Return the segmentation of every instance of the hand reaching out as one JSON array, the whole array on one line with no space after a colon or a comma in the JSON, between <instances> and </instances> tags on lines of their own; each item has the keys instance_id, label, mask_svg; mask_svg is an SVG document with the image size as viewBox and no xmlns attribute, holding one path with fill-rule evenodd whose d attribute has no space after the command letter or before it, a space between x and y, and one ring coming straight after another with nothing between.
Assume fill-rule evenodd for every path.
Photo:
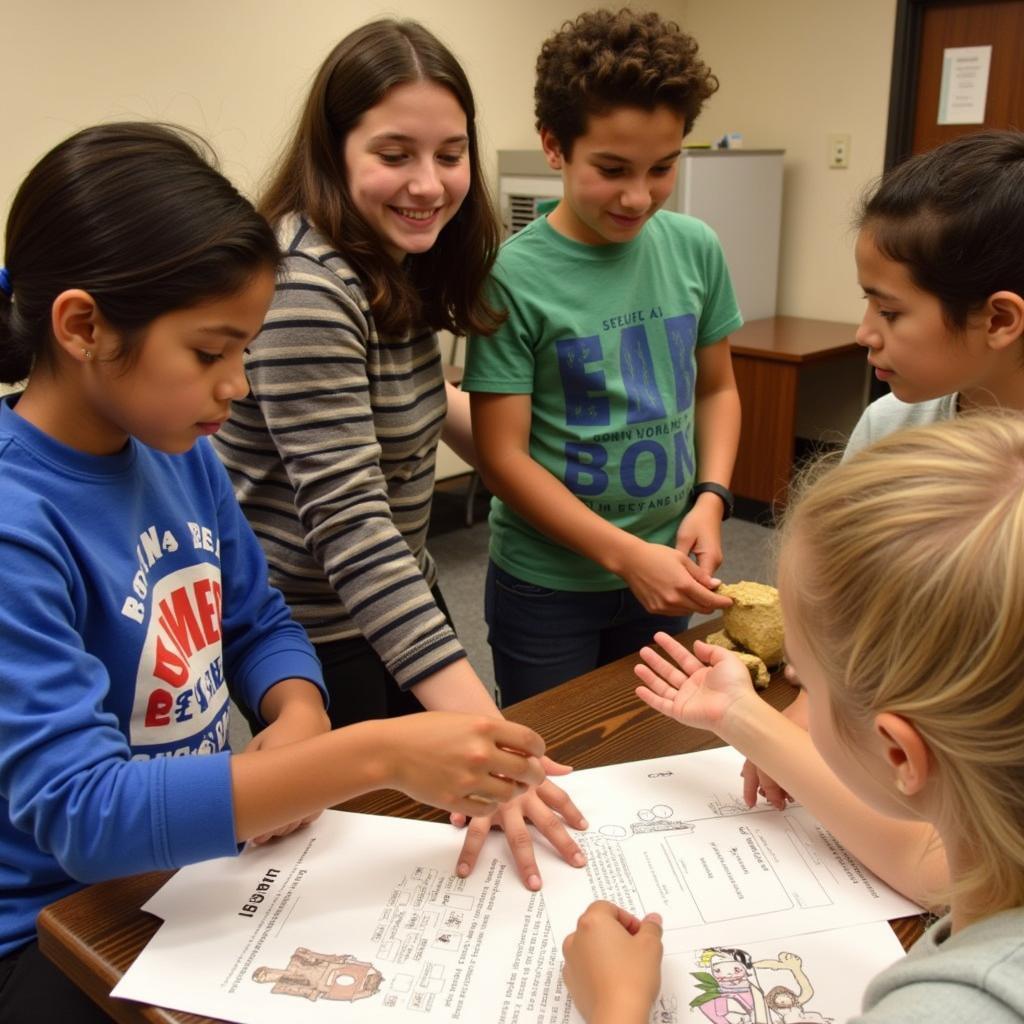
<instances>
[{"instance_id":1,"label":"hand reaching out","mask_svg":"<svg viewBox=\"0 0 1024 1024\"><path fill-rule=\"evenodd\" d=\"M628 562L620 572L621 577L646 610L652 614L671 615L682 615L694 612L707 613L731 606L731 599L713 592L720 582L681 551L664 545L640 541L632 550Z\"/></svg>"},{"instance_id":2,"label":"hand reaching out","mask_svg":"<svg viewBox=\"0 0 1024 1024\"><path fill-rule=\"evenodd\" d=\"M747 669L733 653L697 640L692 652L666 633L660 632L654 637L659 649L644 646L639 653L643 664L637 665L634 671L643 684L636 691L638 697L654 709L684 724L720 733L728 713L736 702L755 695Z\"/></svg>"},{"instance_id":3,"label":"hand reaching out","mask_svg":"<svg viewBox=\"0 0 1024 1024\"><path fill-rule=\"evenodd\" d=\"M539 759L544 754L544 741L533 730L505 719L450 712L431 711L388 720L386 724L395 737L383 754L385 784L427 804L463 814L493 813L498 805L518 798L527 790L544 782L545 775Z\"/></svg>"},{"instance_id":4,"label":"hand reaching out","mask_svg":"<svg viewBox=\"0 0 1024 1024\"><path fill-rule=\"evenodd\" d=\"M749 808L755 806L759 795L764 797L769 804L779 810L784 810L786 806L794 798L773 779L750 760L746 759L740 774L744 781L743 794L744 801ZM806 695L801 689L795 700L781 713L787 718L797 723L804 729L808 728ZM793 666L787 664L784 671L785 679L795 686L800 686Z\"/></svg>"}]
</instances>

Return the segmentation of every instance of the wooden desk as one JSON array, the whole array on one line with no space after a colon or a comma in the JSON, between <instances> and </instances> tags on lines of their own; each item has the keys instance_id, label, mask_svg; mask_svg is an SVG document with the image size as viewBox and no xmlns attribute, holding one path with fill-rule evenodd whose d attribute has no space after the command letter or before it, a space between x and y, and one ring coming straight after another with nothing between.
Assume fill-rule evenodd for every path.
<instances>
[{"instance_id":1,"label":"wooden desk","mask_svg":"<svg viewBox=\"0 0 1024 1024\"><path fill-rule=\"evenodd\" d=\"M630 656L508 709L507 717L532 727L545 737L549 753L558 761L586 768L701 750L723 745L713 734L684 727L650 709L635 697L632 668L637 659ZM92 886L47 907L39 917L39 944L46 954L116 1020L129 1024L144 1022L208 1022L208 1018L109 998L108 993L159 927L160 921L138 908L170 877L171 872L156 872ZM345 810L442 821L448 817L393 791L371 794L342 805ZM777 674L763 695L774 706L783 708L795 697L795 690ZM921 918L911 917L892 923L905 948L921 933ZM693 628L681 637L685 642L703 636L719 625L714 622ZM452 862L453 868L461 839L452 832Z\"/></svg>"},{"instance_id":2,"label":"wooden desk","mask_svg":"<svg viewBox=\"0 0 1024 1024\"><path fill-rule=\"evenodd\" d=\"M862 406L866 396L867 366L863 350L853 338L858 325L819 320L782 316L751 321L730 336L734 370L742 405L742 426L738 458L731 483L735 495L769 504L784 505L793 465L796 435L799 403L813 397L819 383L812 379L818 370L832 370L830 382L842 375L844 403Z\"/></svg>"}]
</instances>

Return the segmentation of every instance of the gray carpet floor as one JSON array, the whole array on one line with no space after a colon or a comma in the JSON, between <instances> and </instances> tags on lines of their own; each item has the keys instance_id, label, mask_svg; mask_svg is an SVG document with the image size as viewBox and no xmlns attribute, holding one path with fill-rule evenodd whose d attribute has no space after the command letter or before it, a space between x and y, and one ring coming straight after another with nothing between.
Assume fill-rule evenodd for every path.
<instances>
[{"instance_id":1,"label":"gray carpet floor","mask_svg":"<svg viewBox=\"0 0 1024 1024\"><path fill-rule=\"evenodd\" d=\"M476 672L493 691L494 677L483 612L484 585L488 560L487 496L481 492L470 498L464 478L440 484L435 499L428 547L437 563L440 584L461 641ZM775 530L736 517L723 524L723 546L725 560L717 575L726 582L745 580L774 583ZM242 750L250 737L243 716L235 711L231 717L230 737L233 750ZM467 509L471 511L472 525L466 525ZM707 617L693 616L694 624Z\"/></svg>"}]
</instances>

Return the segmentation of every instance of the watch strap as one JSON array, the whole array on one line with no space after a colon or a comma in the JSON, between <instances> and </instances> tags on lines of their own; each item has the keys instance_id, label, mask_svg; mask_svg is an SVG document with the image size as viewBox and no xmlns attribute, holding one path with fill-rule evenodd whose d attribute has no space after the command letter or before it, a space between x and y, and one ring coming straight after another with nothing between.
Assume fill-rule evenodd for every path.
<instances>
[{"instance_id":1,"label":"watch strap","mask_svg":"<svg viewBox=\"0 0 1024 1024\"><path fill-rule=\"evenodd\" d=\"M716 495L722 500L724 507L723 521L730 518L734 510L734 497L731 491L723 485L713 482L700 482L693 487L692 494L694 500L702 493L712 493Z\"/></svg>"}]
</instances>

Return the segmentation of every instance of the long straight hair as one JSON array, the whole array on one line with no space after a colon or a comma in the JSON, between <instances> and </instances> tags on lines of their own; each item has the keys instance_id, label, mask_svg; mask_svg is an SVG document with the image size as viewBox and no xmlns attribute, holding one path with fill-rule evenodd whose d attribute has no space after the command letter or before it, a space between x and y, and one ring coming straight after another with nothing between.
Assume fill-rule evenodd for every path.
<instances>
[{"instance_id":1,"label":"long straight hair","mask_svg":"<svg viewBox=\"0 0 1024 1024\"><path fill-rule=\"evenodd\" d=\"M381 335L399 336L420 322L460 334L492 332L505 318L486 301L484 287L500 243L500 231L480 166L474 102L466 76L454 55L433 35L416 21L380 19L355 30L335 46L317 73L295 133L258 206L273 225L293 211L305 215L328 239L360 276ZM459 103L467 119L470 188L464 201L429 252L411 255L401 268L385 250L383 242L360 214L350 195L344 156L345 139L366 112L381 102L394 86L426 80L448 89Z\"/></svg>"}]
</instances>

